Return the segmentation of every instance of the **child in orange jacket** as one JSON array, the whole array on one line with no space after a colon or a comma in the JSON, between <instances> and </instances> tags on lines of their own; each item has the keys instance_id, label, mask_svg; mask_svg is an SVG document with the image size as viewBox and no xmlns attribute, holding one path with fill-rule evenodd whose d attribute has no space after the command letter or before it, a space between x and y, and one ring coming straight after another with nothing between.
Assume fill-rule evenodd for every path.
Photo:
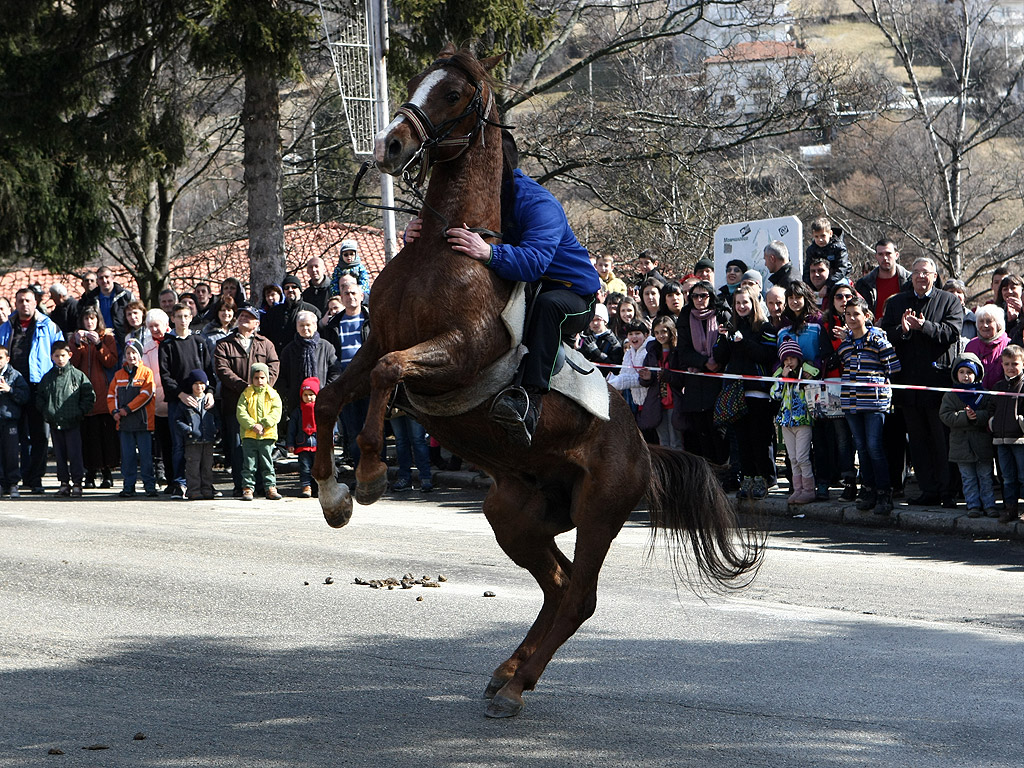
<instances>
[{"instance_id":1,"label":"child in orange jacket","mask_svg":"<svg viewBox=\"0 0 1024 768\"><path fill-rule=\"evenodd\" d=\"M107 407L115 422L119 434L124 485L119 497L126 498L135 496L135 484L140 473L147 497L158 497L154 475L152 451L152 436L155 424L154 372L142 363L142 345L137 339L129 339L126 343L124 353L124 365L117 370L109 386L107 397Z\"/></svg>"}]
</instances>

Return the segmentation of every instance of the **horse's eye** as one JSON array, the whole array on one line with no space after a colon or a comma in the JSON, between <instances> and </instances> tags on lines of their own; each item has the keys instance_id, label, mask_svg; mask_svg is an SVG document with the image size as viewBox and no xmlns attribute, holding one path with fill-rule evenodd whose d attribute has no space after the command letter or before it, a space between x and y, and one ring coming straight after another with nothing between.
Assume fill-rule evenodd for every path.
<instances>
[{"instance_id":1,"label":"horse's eye","mask_svg":"<svg viewBox=\"0 0 1024 768\"><path fill-rule=\"evenodd\" d=\"M455 105L461 98L461 94L457 91L450 91L446 96L446 98L450 104Z\"/></svg>"}]
</instances>

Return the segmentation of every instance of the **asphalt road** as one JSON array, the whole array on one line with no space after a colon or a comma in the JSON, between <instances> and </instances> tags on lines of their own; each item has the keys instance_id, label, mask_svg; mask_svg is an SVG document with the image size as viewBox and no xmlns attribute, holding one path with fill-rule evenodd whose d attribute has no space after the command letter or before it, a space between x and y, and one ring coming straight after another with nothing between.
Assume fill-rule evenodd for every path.
<instances>
[{"instance_id":1,"label":"asphalt road","mask_svg":"<svg viewBox=\"0 0 1024 768\"><path fill-rule=\"evenodd\" d=\"M440 491L427 498L414 494L356 510L351 525L335 532L325 525L315 501L174 503L30 500L0 502L0 766L243 766L265 768L380 766L1014 766L1021 765L1024 718L1024 548L1018 543L844 528L803 521L772 533L766 564L753 586L739 595L698 597L674 582L663 554L648 555L648 530L631 522L614 545L602 578L597 614L557 654L520 717L488 721L481 695L490 673L520 640L539 607L539 593L529 576L504 559L479 511L479 492ZM375 590L352 582L407 573L449 578L438 588Z\"/></svg>"}]
</instances>

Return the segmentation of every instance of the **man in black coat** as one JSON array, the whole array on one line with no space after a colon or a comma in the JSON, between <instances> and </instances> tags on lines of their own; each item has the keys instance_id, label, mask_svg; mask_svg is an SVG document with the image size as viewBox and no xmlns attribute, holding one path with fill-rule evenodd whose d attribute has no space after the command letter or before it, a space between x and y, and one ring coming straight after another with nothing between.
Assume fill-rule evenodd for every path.
<instances>
[{"instance_id":1,"label":"man in black coat","mask_svg":"<svg viewBox=\"0 0 1024 768\"><path fill-rule=\"evenodd\" d=\"M313 312L299 312L292 341L283 348L280 360L280 373L276 388L283 401L283 412L286 416L299 405L301 383L307 378L315 376L323 387L335 379L340 373L335 350L333 345L320 337L318 331L318 319Z\"/></svg>"},{"instance_id":2,"label":"man in black coat","mask_svg":"<svg viewBox=\"0 0 1024 768\"><path fill-rule=\"evenodd\" d=\"M314 306L303 301L301 296L302 288L299 279L293 275L287 275L281 283L284 299L281 303L269 307L261 320L261 329L264 335L271 340L280 355L286 345L291 342L295 335L296 327L296 321L300 312L309 311L316 315L318 320L321 316L320 311Z\"/></svg>"},{"instance_id":3,"label":"man in black coat","mask_svg":"<svg viewBox=\"0 0 1024 768\"><path fill-rule=\"evenodd\" d=\"M964 320L964 308L958 297L936 287L937 271L932 259L920 258L913 263L911 275L912 290L893 295L887 302L880 325L893 345L901 364L901 371L893 379L895 383L934 387L949 387L951 365L956 354ZM955 508L954 488L948 466L947 435L939 416L942 392L896 389L892 402L903 411L917 479L922 494L910 503L932 506L940 501L944 507Z\"/></svg>"}]
</instances>

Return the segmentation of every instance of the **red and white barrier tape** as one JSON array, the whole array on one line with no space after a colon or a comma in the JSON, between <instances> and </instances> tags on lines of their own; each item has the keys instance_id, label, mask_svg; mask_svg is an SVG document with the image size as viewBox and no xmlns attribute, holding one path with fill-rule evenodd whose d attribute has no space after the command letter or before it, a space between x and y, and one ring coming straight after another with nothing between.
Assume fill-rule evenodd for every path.
<instances>
[{"instance_id":1,"label":"red and white barrier tape","mask_svg":"<svg viewBox=\"0 0 1024 768\"><path fill-rule=\"evenodd\" d=\"M821 384L829 384L862 387L889 388L916 391L947 392L1017 397L1024 397L1024 393L1008 392L989 390L976 390L959 388L890 383L851 381L836 378L816 379L798 379L792 378L710 372L699 372L647 366L633 366L638 370L645 369L652 372L665 372L704 377L772 383L780 382L804 385ZM602 363L592 363L598 368L619 369L624 366Z\"/></svg>"}]
</instances>

